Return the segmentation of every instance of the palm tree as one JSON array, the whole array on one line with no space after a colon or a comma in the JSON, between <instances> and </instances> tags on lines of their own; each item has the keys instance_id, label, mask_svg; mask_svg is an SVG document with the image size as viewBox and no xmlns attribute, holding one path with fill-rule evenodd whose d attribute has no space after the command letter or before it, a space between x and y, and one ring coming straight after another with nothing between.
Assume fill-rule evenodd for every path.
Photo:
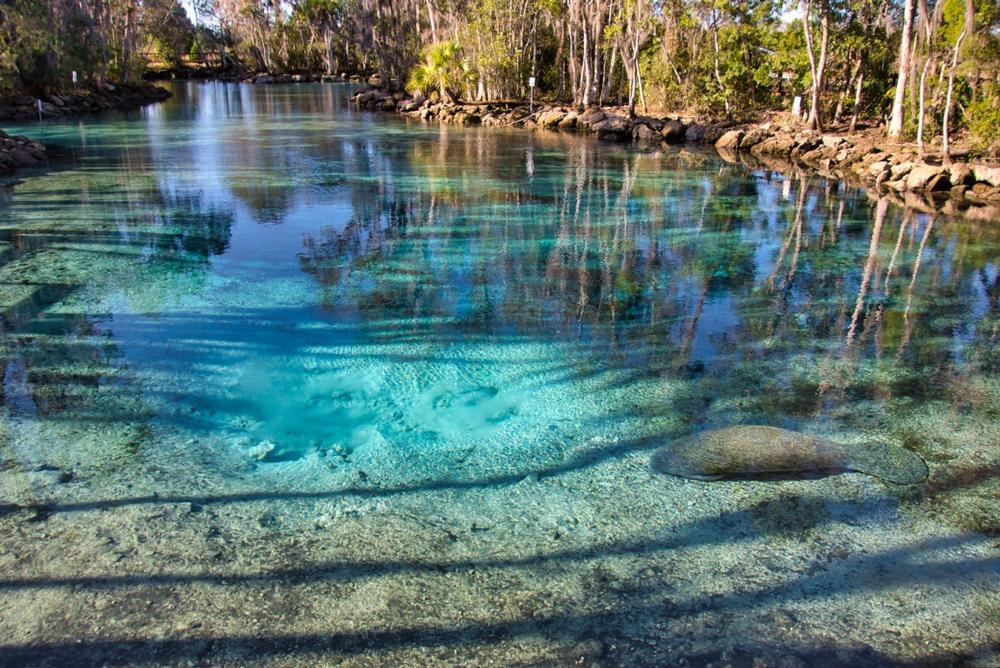
<instances>
[{"instance_id":1,"label":"palm tree","mask_svg":"<svg viewBox=\"0 0 1000 668\"><path fill-rule=\"evenodd\" d=\"M456 103L456 96L453 91L456 86L464 84L468 74L468 67L461 57L460 48L454 41L443 41L433 43L424 49L422 62L415 66L411 72L407 87L413 92L425 92L431 89L437 89L442 100L451 103Z\"/></svg>"}]
</instances>

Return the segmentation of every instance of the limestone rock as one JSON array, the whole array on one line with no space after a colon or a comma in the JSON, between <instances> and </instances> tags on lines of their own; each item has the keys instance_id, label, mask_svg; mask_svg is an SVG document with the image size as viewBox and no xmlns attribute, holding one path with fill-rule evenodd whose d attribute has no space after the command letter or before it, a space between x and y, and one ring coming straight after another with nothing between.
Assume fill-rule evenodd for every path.
<instances>
[{"instance_id":1,"label":"limestone rock","mask_svg":"<svg viewBox=\"0 0 1000 668\"><path fill-rule=\"evenodd\" d=\"M10 155L17 167L27 167L39 164L39 161L26 150L20 146L16 146L10 151Z\"/></svg>"},{"instance_id":2,"label":"limestone rock","mask_svg":"<svg viewBox=\"0 0 1000 668\"><path fill-rule=\"evenodd\" d=\"M976 203L985 204L993 202L1000 202L1000 186L992 186L985 182L978 182L966 192L966 198Z\"/></svg>"},{"instance_id":3,"label":"limestone rock","mask_svg":"<svg viewBox=\"0 0 1000 668\"><path fill-rule=\"evenodd\" d=\"M780 134L771 137L759 143L752 147L751 152L755 154L788 156L796 144L795 138L789 135Z\"/></svg>"},{"instance_id":4,"label":"limestone rock","mask_svg":"<svg viewBox=\"0 0 1000 668\"><path fill-rule=\"evenodd\" d=\"M715 143L716 148L733 150L738 148L745 134L743 130L736 129L738 130L730 130L724 133Z\"/></svg>"},{"instance_id":5,"label":"limestone rock","mask_svg":"<svg viewBox=\"0 0 1000 668\"><path fill-rule=\"evenodd\" d=\"M632 135L636 141L645 142L649 142L658 141L660 138L659 133L645 123L636 123L633 127Z\"/></svg>"},{"instance_id":6,"label":"limestone rock","mask_svg":"<svg viewBox=\"0 0 1000 668\"><path fill-rule=\"evenodd\" d=\"M696 143L704 140L705 132L705 126L698 124L693 124L687 128L685 132L685 140L688 142Z\"/></svg>"},{"instance_id":7,"label":"limestone rock","mask_svg":"<svg viewBox=\"0 0 1000 668\"><path fill-rule=\"evenodd\" d=\"M597 134L600 139L619 139L629 136L631 129L631 123L627 118L617 115L607 115L604 119L597 123L591 125L591 130Z\"/></svg>"},{"instance_id":8,"label":"limestone rock","mask_svg":"<svg viewBox=\"0 0 1000 668\"><path fill-rule=\"evenodd\" d=\"M733 124L729 122L722 122L708 126L705 130L704 136L702 141L706 143L716 143L728 130L731 126Z\"/></svg>"},{"instance_id":9,"label":"limestone rock","mask_svg":"<svg viewBox=\"0 0 1000 668\"><path fill-rule=\"evenodd\" d=\"M575 127L577 123L578 115L576 111L570 111L559 121L558 126L561 129L571 129Z\"/></svg>"},{"instance_id":10,"label":"limestone rock","mask_svg":"<svg viewBox=\"0 0 1000 668\"><path fill-rule=\"evenodd\" d=\"M943 172L944 168L933 165L917 165L909 173L907 177L907 190L921 190L925 189L929 182Z\"/></svg>"},{"instance_id":11,"label":"limestone rock","mask_svg":"<svg viewBox=\"0 0 1000 668\"><path fill-rule=\"evenodd\" d=\"M1000 164L990 164L979 163L971 165L972 171L976 181L980 181L994 187L1000 187Z\"/></svg>"},{"instance_id":12,"label":"limestone rock","mask_svg":"<svg viewBox=\"0 0 1000 668\"><path fill-rule=\"evenodd\" d=\"M836 151L843 149L848 142L842 137L835 135L829 135L825 134L820 138L823 145Z\"/></svg>"},{"instance_id":13,"label":"limestone rock","mask_svg":"<svg viewBox=\"0 0 1000 668\"><path fill-rule=\"evenodd\" d=\"M585 128L589 128L598 123L602 122L607 116L602 110L595 108L591 108L586 110L578 116L577 124Z\"/></svg>"},{"instance_id":14,"label":"limestone rock","mask_svg":"<svg viewBox=\"0 0 1000 668\"><path fill-rule=\"evenodd\" d=\"M867 170L869 175L874 178L877 179L883 176L889 169L889 163L886 161L878 161L869 165Z\"/></svg>"},{"instance_id":15,"label":"limestone rock","mask_svg":"<svg viewBox=\"0 0 1000 668\"><path fill-rule=\"evenodd\" d=\"M953 184L958 185L971 185L975 180L972 169L968 164L962 163L956 163L951 166L950 171L950 179Z\"/></svg>"},{"instance_id":16,"label":"limestone rock","mask_svg":"<svg viewBox=\"0 0 1000 668\"><path fill-rule=\"evenodd\" d=\"M764 128L753 128L744 135L740 142L740 148L749 150L749 149L767 139L771 134L769 130Z\"/></svg>"},{"instance_id":17,"label":"limestone rock","mask_svg":"<svg viewBox=\"0 0 1000 668\"><path fill-rule=\"evenodd\" d=\"M681 122L676 120L666 122L661 132L662 139L668 143L681 143L685 141L685 134L688 128Z\"/></svg>"},{"instance_id":18,"label":"limestone rock","mask_svg":"<svg viewBox=\"0 0 1000 668\"><path fill-rule=\"evenodd\" d=\"M565 112L558 109L550 109L540 113L537 117L537 124L543 127L550 128L558 126L565 116Z\"/></svg>"},{"instance_id":19,"label":"limestone rock","mask_svg":"<svg viewBox=\"0 0 1000 668\"><path fill-rule=\"evenodd\" d=\"M943 171L930 179L925 186L925 190L932 192L941 192L950 190L952 186L948 173Z\"/></svg>"},{"instance_id":20,"label":"limestone rock","mask_svg":"<svg viewBox=\"0 0 1000 668\"><path fill-rule=\"evenodd\" d=\"M892 179L900 179L908 175L913 168L913 162L905 161L891 167L890 171Z\"/></svg>"}]
</instances>

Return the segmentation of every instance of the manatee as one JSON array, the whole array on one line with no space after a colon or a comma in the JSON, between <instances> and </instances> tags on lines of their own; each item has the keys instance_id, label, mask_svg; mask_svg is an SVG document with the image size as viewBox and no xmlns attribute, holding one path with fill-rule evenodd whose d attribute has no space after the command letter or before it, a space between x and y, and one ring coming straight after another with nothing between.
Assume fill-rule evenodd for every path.
<instances>
[{"instance_id":1,"label":"manatee","mask_svg":"<svg viewBox=\"0 0 1000 668\"><path fill-rule=\"evenodd\" d=\"M928 477L928 468L922 458L909 450L880 443L844 444L797 432L769 426L745 425L706 431L671 443L658 449L652 456L651 465L654 471L687 478L708 481L724 479L792 479L818 477L846 472L858 472L898 484L917 484Z\"/></svg>"}]
</instances>

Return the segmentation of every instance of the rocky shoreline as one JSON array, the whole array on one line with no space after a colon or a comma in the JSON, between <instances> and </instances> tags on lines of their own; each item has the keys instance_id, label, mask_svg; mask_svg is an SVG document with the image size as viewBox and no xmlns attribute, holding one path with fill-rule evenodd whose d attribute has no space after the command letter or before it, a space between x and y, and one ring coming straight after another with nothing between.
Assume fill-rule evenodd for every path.
<instances>
[{"instance_id":1,"label":"rocky shoreline","mask_svg":"<svg viewBox=\"0 0 1000 668\"><path fill-rule=\"evenodd\" d=\"M329 74L312 72L302 73L277 73L263 72L253 73L234 68L225 70L187 67L173 69L148 71L143 77L148 81L167 81L179 79L183 80L235 82L249 84L329 83L352 82L366 82L376 84L380 81L378 76L366 77L356 74Z\"/></svg>"},{"instance_id":2,"label":"rocky shoreline","mask_svg":"<svg viewBox=\"0 0 1000 668\"><path fill-rule=\"evenodd\" d=\"M171 97L171 93L161 87L146 83L135 85L106 83L87 88L82 88L58 94L52 94L37 98L27 94L0 94L0 121L19 122L29 122L38 120L40 112L42 119L54 119L115 109L126 109L159 102ZM11 136L0 130L0 176L8 176L18 169L37 166L46 160L46 149L42 143L23 136Z\"/></svg>"},{"instance_id":3,"label":"rocky shoreline","mask_svg":"<svg viewBox=\"0 0 1000 668\"><path fill-rule=\"evenodd\" d=\"M171 93L163 88L150 83L134 84L115 84L105 83L90 87L74 89L70 91L46 95L39 98L23 93L0 96L0 121L27 122L38 120L41 113L41 119L54 119L115 109L127 109L162 101L171 97Z\"/></svg>"},{"instance_id":4,"label":"rocky shoreline","mask_svg":"<svg viewBox=\"0 0 1000 668\"><path fill-rule=\"evenodd\" d=\"M46 149L42 143L23 136L11 136L0 130L0 176L9 175L19 168L37 166L46 160Z\"/></svg>"},{"instance_id":5,"label":"rocky shoreline","mask_svg":"<svg viewBox=\"0 0 1000 668\"><path fill-rule=\"evenodd\" d=\"M921 209L961 214L968 210L1000 219L1000 164L965 161L966 154L956 151L951 166L940 165L940 156L928 155L922 161L914 144L891 144L875 129L852 134L820 133L777 121L759 123L701 122L691 118L638 116L630 118L624 109L591 108L581 112L568 107L544 106L532 113L524 103L440 104L420 96L366 87L351 98L358 108L399 113L425 120L436 120L464 125L505 126L588 132L605 141L632 141L642 144L713 144L725 160L745 162L755 160L764 166L780 169L794 166L860 184L878 194L900 199Z\"/></svg>"}]
</instances>

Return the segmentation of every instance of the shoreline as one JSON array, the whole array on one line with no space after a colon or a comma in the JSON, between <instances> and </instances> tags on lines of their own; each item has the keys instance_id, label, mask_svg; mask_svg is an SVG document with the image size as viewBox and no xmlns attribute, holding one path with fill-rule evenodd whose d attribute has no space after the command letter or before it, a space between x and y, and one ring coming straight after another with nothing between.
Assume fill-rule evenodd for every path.
<instances>
[{"instance_id":1,"label":"shoreline","mask_svg":"<svg viewBox=\"0 0 1000 668\"><path fill-rule=\"evenodd\" d=\"M30 122L38 119L40 114L43 119L59 119L116 109L130 109L167 100L172 94L164 88L148 83L134 85L105 83L86 88L78 88L70 91L50 94L37 98L25 93L0 96L0 122ZM14 174L18 169L34 167L45 161L47 154L43 143L22 135L10 136L0 128L0 177Z\"/></svg>"},{"instance_id":2,"label":"shoreline","mask_svg":"<svg viewBox=\"0 0 1000 668\"><path fill-rule=\"evenodd\" d=\"M704 122L685 116L637 116L629 118L626 111L616 107L590 108L581 112L566 106L541 105L533 112L520 102L440 104L422 97L370 87L360 90L350 99L360 109L398 113L423 120L436 120L462 125L504 126L563 131L589 132L602 141L631 142L642 146L699 144L713 146L725 161L784 171L790 168L807 169L822 176L837 178L862 187L872 193L927 212L1000 220L1000 164L963 160L963 153L955 151L952 164L946 168L932 153L920 161L916 145L888 143L880 132L866 129L852 134L812 131L777 121L755 122L718 121Z\"/></svg>"},{"instance_id":3,"label":"shoreline","mask_svg":"<svg viewBox=\"0 0 1000 668\"><path fill-rule=\"evenodd\" d=\"M18 169L38 166L46 160L47 156L46 148L42 142L33 140L22 135L12 136L0 129L0 177L11 175Z\"/></svg>"},{"instance_id":4,"label":"shoreline","mask_svg":"<svg viewBox=\"0 0 1000 668\"><path fill-rule=\"evenodd\" d=\"M167 81L217 81L233 83L258 84L321 83L364 83L375 85L380 81L377 75L369 76L345 73L333 74L310 72L289 73L253 72L238 70L226 71L186 67L178 69L150 70L144 76L144 81L150 82Z\"/></svg>"},{"instance_id":5,"label":"shoreline","mask_svg":"<svg viewBox=\"0 0 1000 668\"><path fill-rule=\"evenodd\" d=\"M171 97L171 93L165 89L150 83L132 84L118 84L104 83L36 97L26 93L10 93L0 97L0 122L27 122L38 120L40 114L43 119L55 119L100 112L115 109L128 109L163 101Z\"/></svg>"}]
</instances>

